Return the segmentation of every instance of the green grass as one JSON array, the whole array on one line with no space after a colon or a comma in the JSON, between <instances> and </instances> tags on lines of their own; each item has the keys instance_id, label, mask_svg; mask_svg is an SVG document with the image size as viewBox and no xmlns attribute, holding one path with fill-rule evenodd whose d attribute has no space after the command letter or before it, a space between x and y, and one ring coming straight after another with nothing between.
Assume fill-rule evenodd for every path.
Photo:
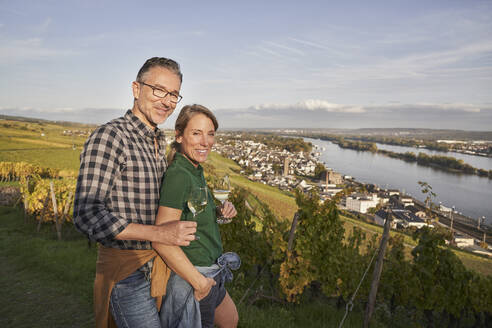
<instances>
[{"instance_id":1,"label":"green grass","mask_svg":"<svg viewBox=\"0 0 492 328\"><path fill-rule=\"evenodd\" d=\"M290 193L283 192L277 188L260 183L251 181L245 177L239 174L241 167L233 161L225 158L216 153L211 153L207 161L211 165L214 167L216 173L220 175L227 174L229 175L232 183L247 190L264 202L268 204L274 214L283 219L292 220L294 214L297 210L297 207L294 196Z\"/></svg>"},{"instance_id":2,"label":"green grass","mask_svg":"<svg viewBox=\"0 0 492 328\"><path fill-rule=\"evenodd\" d=\"M291 304L285 305L264 305L260 307L254 306L239 306L238 310L240 318L239 327L278 328L287 328L308 327L313 328L338 327L345 313L345 308L337 309L333 302L327 301L318 301L305 305L295 305ZM346 328L363 326L363 310L359 308L354 308L353 312L349 312L343 326ZM387 327L373 320L370 326L371 328L382 327Z\"/></svg>"},{"instance_id":3,"label":"green grass","mask_svg":"<svg viewBox=\"0 0 492 328\"><path fill-rule=\"evenodd\" d=\"M92 311L92 285L95 272L96 248L88 249L86 240L76 233L66 228L65 234L77 236L71 240L57 241L51 226L46 225L40 233L35 233L35 225L32 221L25 223L20 210L7 207L0 207L0 259L2 264L0 268L0 286L2 293L0 300L0 327L90 327L94 326Z\"/></svg>"},{"instance_id":4,"label":"green grass","mask_svg":"<svg viewBox=\"0 0 492 328\"><path fill-rule=\"evenodd\" d=\"M40 233L36 232L35 221L24 222L22 211L9 207L0 207L0 286L2 293L0 300L0 327L94 327L94 321L92 307L92 289L95 272L96 250L93 246L89 249L85 238L73 230L71 226L65 226L64 240L57 242L52 225L46 224ZM324 300L302 305L284 304L273 304L262 300L257 305L237 304L240 317L239 327L337 327L346 310L336 308L332 301ZM344 327L361 327L363 311L356 307L347 317ZM231 293L234 299L239 299L243 292L235 290ZM370 327L385 327L376 324Z\"/></svg>"},{"instance_id":5,"label":"green grass","mask_svg":"<svg viewBox=\"0 0 492 328\"><path fill-rule=\"evenodd\" d=\"M80 154L80 150L73 150L70 148L56 149L50 148L52 149L34 149L10 151L0 151L0 161L5 162L25 162L38 165L42 167L46 167L64 170L70 170L78 172L80 164L79 158Z\"/></svg>"},{"instance_id":6,"label":"green grass","mask_svg":"<svg viewBox=\"0 0 492 328\"><path fill-rule=\"evenodd\" d=\"M463 263L467 269L472 270L481 274L485 275L492 276L492 259L480 256L467 252L457 250L453 249L453 251Z\"/></svg>"},{"instance_id":7,"label":"green grass","mask_svg":"<svg viewBox=\"0 0 492 328\"><path fill-rule=\"evenodd\" d=\"M23 130L18 127L26 126L26 123L13 122L13 127L6 128L0 124L0 161L9 162L25 162L38 165L44 167L48 167L63 170L78 171L79 165L79 157L85 137L62 136L63 126L51 125L45 127L45 136L41 136L40 132L34 132L30 130ZM72 149L72 144L76 144L76 150ZM29 124L29 129L34 125Z\"/></svg>"},{"instance_id":8,"label":"green grass","mask_svg":"<svg viewBox=\"0 0 492 328\"><path fill-rule=\"evenodd\" d=\"M277 188L260 183L253 182L242 176L231 176L231 181L241 187L249 191L270 207L274 214L279 217L291 221L297 209L295 199L292 195L288 195L282 192Z\"/></svg>"}]
</instances>

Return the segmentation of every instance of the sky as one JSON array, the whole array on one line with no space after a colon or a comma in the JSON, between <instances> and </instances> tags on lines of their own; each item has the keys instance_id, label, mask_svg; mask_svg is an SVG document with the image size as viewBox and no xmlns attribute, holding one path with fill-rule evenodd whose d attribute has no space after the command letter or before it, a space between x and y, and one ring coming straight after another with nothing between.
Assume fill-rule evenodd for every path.
<instances>
[{"instance_id":1,"label":"sky","mask_svg":"<svg viewBox=\"0 0 492 328\"><path fill-rule=\"evenodd\" d=\"M415 0L369 1L255 1L119 1L107 0L91 1L10 1L0 0L0 114L14 115L90 123L103 123L122 114L132 106L131 82L146 59L156 56L172 58L180 63L184 77L181 92L183 99L176 111L184 104L201 103L215 112L222 128L386 128L390 127L435 128L492 131L492 1ZM164 123L164 128L173 128L176 112Z\"/></svg>"}]
</instances>

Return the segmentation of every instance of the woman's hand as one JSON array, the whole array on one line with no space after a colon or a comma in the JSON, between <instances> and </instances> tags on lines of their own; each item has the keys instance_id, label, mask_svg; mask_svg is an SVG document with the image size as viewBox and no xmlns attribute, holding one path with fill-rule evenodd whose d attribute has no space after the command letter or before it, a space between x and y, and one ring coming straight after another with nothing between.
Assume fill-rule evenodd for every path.
<instances>
[{"instance_id":1,"label":"woman's hand","mask_svg":"<svg viewBox=\"0 0 492 328\"><path fill-rule=\"evenodd\" d=\"M235 217L237 214L237 212L234 205L230 202L229 201L225 201L219 208L219 211L222 217L226 219L229 219Z\"/></svg>"},{"instance_id":2,"label":"woman's hand","mask_svg":"<svg viewBox=\"0 0 492 328\"><path fill-rule=\"evenodd\" d=\"M203 279L202 278L198 286L194 286L194 295L196 300L199 301L207 296L210 292L211 288L215 285L216 285L216 281L214 279L203 276L202 275Z\"/></svg>"}]
</instances>

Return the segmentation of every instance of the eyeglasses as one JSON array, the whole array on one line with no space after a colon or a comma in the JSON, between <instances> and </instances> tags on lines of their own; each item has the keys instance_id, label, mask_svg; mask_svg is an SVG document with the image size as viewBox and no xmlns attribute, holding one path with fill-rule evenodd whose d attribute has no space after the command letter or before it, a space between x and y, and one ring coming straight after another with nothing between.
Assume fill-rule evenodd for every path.
<instances>
[{"instance_id":1,"label":"eyeglasses","mask_svg":"<svg viewBox=\"0 0 492 328\"><path fill-rule=\"evenodd\" d=\"M153 95L159 98L164 98L169 95L170 101L175 104L179 103L181 101L182 97L181 95L174 93L168 91L143 82L137 82L139 83L149 87L153 90Z\"/></svg>"}]
</instances>

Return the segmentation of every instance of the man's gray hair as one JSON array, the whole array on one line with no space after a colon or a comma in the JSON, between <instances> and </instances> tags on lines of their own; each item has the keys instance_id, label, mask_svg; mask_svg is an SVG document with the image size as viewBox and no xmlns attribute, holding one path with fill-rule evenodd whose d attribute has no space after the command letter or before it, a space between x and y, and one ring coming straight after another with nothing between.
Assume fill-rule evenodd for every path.
<instances>
[{"instance_id":1,"label":"man's gray hair","mask_svg":"<svg viewBox=\"0 0 492 328\"><path fill-rule=\"evenodd\" d=\"M148 59L140 69L137 75L136 80L138 82L144 82L143 79L144 75L152 68L158 66L167 69L176 74L179 78L182 83L182 75L179 64L174 60L163 57L153 57Z\"/></svg>"}]
</instances>

